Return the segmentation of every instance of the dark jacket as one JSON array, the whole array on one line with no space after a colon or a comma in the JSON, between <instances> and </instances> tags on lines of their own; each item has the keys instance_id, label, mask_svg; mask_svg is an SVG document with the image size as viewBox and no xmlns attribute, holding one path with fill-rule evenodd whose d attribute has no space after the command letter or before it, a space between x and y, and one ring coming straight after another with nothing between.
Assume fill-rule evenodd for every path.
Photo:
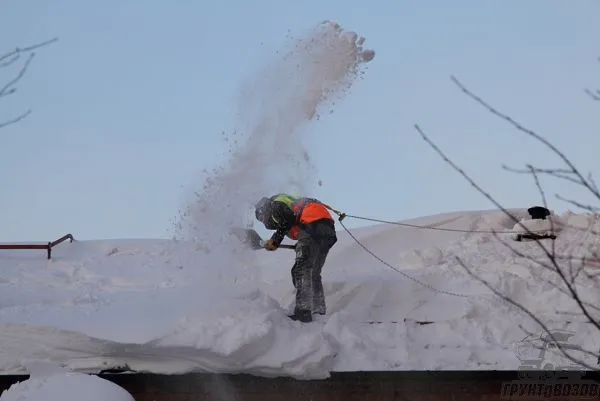
<instances>
[{"instance_id":1,"label":"dark jacket","mask_svg":"<svg viewBox=\"0 0 600 401\"><path fill-rule=\"evenodd\" d=\"M271 239L275 245L279 246L288 232L293 228L299 229L311 237L319 242L324 239L333 243L337 240L335 230L334 221L330 219L320 219L307 224L299 224L298 218L290 208L284 202L272 201L267 213L268 217L266 221L265 228L272 230L276 230L271 237Z\"/></svg>"}]
</instances>

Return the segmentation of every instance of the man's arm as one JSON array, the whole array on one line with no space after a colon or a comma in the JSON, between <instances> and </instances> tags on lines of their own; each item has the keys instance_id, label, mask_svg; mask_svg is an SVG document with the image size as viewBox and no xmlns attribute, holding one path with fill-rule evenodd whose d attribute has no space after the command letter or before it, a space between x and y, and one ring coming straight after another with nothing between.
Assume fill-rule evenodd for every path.
<instances>
[{"instance_id":1,"label":"man's arm","mask_svg":"<svg viewBox=\"0 0 600 401\"><path fill-rule=\"evenodd\" d=\"M277 228L276 232L271 236L271 239L275 245L279 246L283 240L286 233L289 230L296 224L296 217L292 210L283 203L281 202L273 202L272 209L272 219L275 221Z\"/></svg>"}]
</instances>

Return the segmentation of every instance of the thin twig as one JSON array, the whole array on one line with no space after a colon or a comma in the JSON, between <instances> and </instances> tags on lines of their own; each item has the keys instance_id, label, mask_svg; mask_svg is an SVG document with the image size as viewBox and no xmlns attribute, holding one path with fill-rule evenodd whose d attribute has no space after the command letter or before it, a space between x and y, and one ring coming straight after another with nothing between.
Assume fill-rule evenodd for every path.
<instances>
[{"instance_id":1,"label":"thin twig","mask_svg":"<svg viewBox=\"0 0 600 401\"><path fill-rule=\"evenodd\" d=\"M42 47L47 46L57 41L59 38L54 38L49 40L32 45L15 49L0 56L0 68L5 68L10 66L20 60L21 55L29 53L29 54L23 66L19 70L16 76L0 87L0 99L12 95L16 92L16 84L23 78L30 66L32 61L36 54L34 51ZM17 116L4 121L0 121L0 128L3 128L21 121L30 115L32 111L30 109Z\"/></svg>"},{"instance_id":2,"label":"thin twig","mask_svg":"<svg viewBox=\"0 0 600 401\"><path fill-rule=\"evenodd\" d=\"M9 120L2 122L0 122L0 129L12 124L14 124L24 119L30 114L31 114L31 109L29 109L18 116Z\"/></svg>"},{"instance_id":3,"label":"thin twig","mask_svg":"<svg viewBox=\"0 0 600 401\"><path fill-rule=\"evenodd\" d=\"M543 137L534 131L526 128L506 114L500 112L469 90L456 78L452 77L453 82L466 94L494 115L508 122L515 128L545 145L567 165L569 169L542 169L528 165L526 170L512 170L519 173L532 174L545 208L548 209L546 196L539 179L539 174L544 174L569 181L586 188L596 199L600 200L600 192L592 178L585 178L565 154ZM534 237L535 242L546 258L546 264L529 255L526 255L503 241L498 236L498 239L512 250L514 254L534 262L558 275L561 281L566 287L566 292L553 283L550 284L561 292L571 297L586 318L600 332L600 323L591 315L590 310L599 311L598 307L581 299L576 283L576 279L584 269L587 259L584 255L581 259L581 265L575 270L573 258L568 258L569 273L566 275L558 261L566 258L557 256L556 243L552 237L551 248L546 247L538 238ZM457 261L473 278L482 283L495 294L505 301L524 312L543 328L546 333L556 342L558 347L563 354L572 361L588 368L595 369L581 361L575 358L557 342L552 333L538 317L522 305L493 288L488 282L475 275L458 256ZM514 215L505 208L439 149L427 136L419 126L415 125L416 130L427 143L439 154L441 158L462 176L480 193L494 204L506 215L514 221L518 222ZM570 199L559 198L594 214L599 209ZM550 218L551 232L554 233L554 221ZM529 228L524 228L530 234ZM592 355L597 357L597 353Z\"/></svg>"},{"instance_id":4,"label":"thin twig","mask_svg":"<svg viewBox=\"0 0 600 401\"><path fill-rule=\"evenodd\" d=\"M441 157L447 163L467 180L474 188L495 205L507 216L522 226L529 235L533 234L526 225L521 224L519 220L494 198L486 191L481 188L472 178L451 160L432 142L418 125L414 125L416 129L422 137ZM546 256L554 270L561 278L567 287L573 298L577 302L578 306L594 326L600 331L600 322L599 322L592 318L586 306L582 303L573 287L571 285L558 264L556 259L552 254L540 240L536 238L534 241Z\"/></svg>"},{"instance_id":5,"label":"thin twig","mask_svg":"<svg viewBox=\"0 0 600 401\"><path fill-rule=\"evenodd\" d=\"M11 80L2 87L0 89L0 98L10 95L16 92L16 88L14 86L18 81L22 79L30 65L32 60L36 53L29 54L29 56L23 66L19 71L16 77Z\"/></svg>"},{"instance_id":6,"label":"thin twig","mask_svg":"<svg viewBox=\"0 0 600 401\"><path fill-rule=\"evenodd\" d=\"M469 275L485 286L497 296L504 301L514 306L526 314L540 326L545 333L549 334L552 339L557 345L559 349L568 359L577 364L591 370L595 370L596 368L573 356L568 352L554 336L550 329L536 315L523 305L515 301L511 298L503 294L497 290L486 280L472 273L465 263L458 257L455 258L461 267L462 266ZM591 353L595 358L598 354Z\"/></svg>"},{"instance_id":7,"label":"thin twig","mask_svg":"<svg viewBox=\"0 0 600 401\"><path fill-rule=\"evenodd\" d=\"M13 50L2 55L0 55L0 63L6 63L5 59L13 58L18 55L23 53L27 53L42 47L47 46L59 40L56 36L55 38L42 42L32 45L24 47L18 47Z\"/></svg>"},{"instance_id":8,"label":"thin twig","mask_svg":"<svg viewBox=\"0 0 600 401\"><path fill-rule=\"evenodd\" d=\"M451 80L459 87L461 91L481 105L491 113L501 119L505 120L519 131L535 139L543 144L559 157L573 172L581 181L581 185L585 186L600 202L600 193L591 185L587 181L566 155L546 139L532 130L525 127L506 114L500 112L486 102L481 98L470 91L455 77L451 75Z\"/></svg>"},{"instance_id":9,"label":"thin twig","mask_svg":"<svg viewBox=\"0 0 600 401\"><path fill-rule=\"evenodd\" d=\"M585 89L585 93L591 98L596 101L600 101L600 90L592 91L588 89Z\"/></svg>"},{"instance_id":10,"label":"thin twig","mask_svg":"<svg viewBox=\"0 0 600 401\"><path fill-rule=\"evenodd\" d=\"M474 94L470 91L456 78L452 75L452 79L461 91L481 105L494 115L508 122L518 130L534 138L545 145L561 158L566 165L572 170L574 175L581 180L581 184L600 201L600 193L597 192L594 186L590 185L567 156L546 139L534 131L526 128L509 116L500 112L486 102L480 97ZM551 253L541 244L542 249L551 262L555 267L556 272L562 279L583 312L600 332L600 323L591 317L585 305L583 305L576 292L562 271L556 260ZM455 169L472 183L475 182L469 177L451 161L419 130L421 134L428 143ZM481 189L478 185L474 185L482 194L492 201L504 211L506 210L486 192Z\"/></svg>"}]
</instances>

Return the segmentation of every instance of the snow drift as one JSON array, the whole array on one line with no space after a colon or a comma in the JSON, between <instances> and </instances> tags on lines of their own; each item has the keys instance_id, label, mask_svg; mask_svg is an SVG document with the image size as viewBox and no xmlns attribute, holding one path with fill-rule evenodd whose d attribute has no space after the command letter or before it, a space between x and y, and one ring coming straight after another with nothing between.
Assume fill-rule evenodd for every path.
<instances>
[{"instance_id":1,"label":"snow drift","mask_svg":"<svg viewBox=\"0 0 600 401\"><path fill-rule=\"evenodd\" d=\"M377 261L342 231L323 272L329 314L307 325L286 318L293 305L294 292L289 274L294 253L283 249L274 253L244 250L254 255L241 269L222 266L220 272L205 269L205 253L193 242L162 240L77 241L56 247L53 260L48 261L37 251L4 251L0 253L0 369L5 373L23 373L27 369L22 361L42 359L62 363L74 371L93 372L114 368L163 373L203 372L242 372L267 376L290 376L306 379L327 377L331 371L427 369L515 369L522 365L516 350L528 332L540 332L540 328L531 318L492 293L489 289L468 274L459 261L495 288L529 308L551 328L576 332L569 342L597 352L595 332L572 300L556 288L557 276L535 263L543 257L535 242L516 242L511 239L513 222L498 211L475 211L424 217L407 223L468 231L499 230L498 237L488 233L450 231L381 225L353 230L358 239L397 271ZM580 258L590 255L597 247L598 218L568 213L561 216L564 225L556 241L557 253ZM599 304L595 283L581 275L577 287L583 299ZM507 248L507 243L514 247L524 258ZM592 272L599 267L591 265L585 268ZM254 271L249 278L244 271Z\"/></svg>"}]
</instances>

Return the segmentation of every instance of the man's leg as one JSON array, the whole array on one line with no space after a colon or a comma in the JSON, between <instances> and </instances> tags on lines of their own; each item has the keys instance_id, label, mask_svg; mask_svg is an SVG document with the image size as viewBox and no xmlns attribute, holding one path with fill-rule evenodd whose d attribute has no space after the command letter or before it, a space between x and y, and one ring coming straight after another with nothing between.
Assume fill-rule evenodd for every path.
<instances>
[{"instance_id":1,"label":"man's leg","mask_svg":"<svg viewBox=\"0 0 600 401\"><path fill-rule=\"evenodd\" d=\"M320 247L313 269L312 276L313 297L312 308L312 312L324 315L326 314L326 308L324 290L323 288L321 272L327 256L329 248L325 247Z\"/></svg>"},{"instance_id":2,"label":"man's leg","mask_svg":"<svg viewBox=\"0 0 600 401\"><path fill-rule=\"evenodd\" d=\"M294 266L292 269L292 280L296 289L296 303L294 311L293 319L308 322L312 321L311 313L313 298L313 285L312 276L314 260L318 251L317 244L310 236L301 234L296 246L296 258Z\"/></svg>"},{"instance_id":3,"label":"man's leg","mask_svg":"<svg viewBox=\"0 0 600 401\"><path fill-rule=\"evenodd\" d=\"M291 271L292 283L295 289L297 289L297 278L300 274L299 272L297 260L296 260L293 265L291 269Z\"/></svg>"},{"instance_id":4,"label":"man's leg","mask_svg":"<svg viewBox=\"0 0 600 401\"><path fill-rule=\"evenodd\" d=\"M313 313L317 313L322 315L326 315L326 305L321 273L330 249L337 241L334 224L327 222L320 222L316 228L315 233L318 243L318 251L314 263L312 276L313 296L313 300L312 309Z\"/></svg>"}]
</instances>

